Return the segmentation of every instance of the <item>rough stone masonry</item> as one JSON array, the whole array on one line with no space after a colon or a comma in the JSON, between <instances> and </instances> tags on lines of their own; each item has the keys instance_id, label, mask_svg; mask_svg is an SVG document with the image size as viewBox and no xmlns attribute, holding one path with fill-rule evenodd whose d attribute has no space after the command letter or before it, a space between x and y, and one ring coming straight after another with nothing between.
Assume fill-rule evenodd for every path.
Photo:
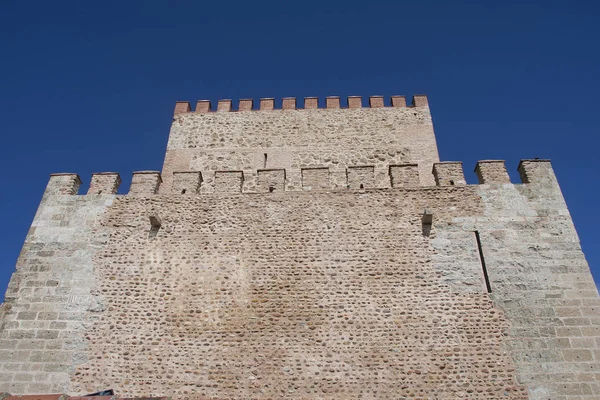
<instances>
[{"instance_id":1,"label":"rough stone masonry","mask_svg":"<svg viewBox=\"0 0 600 400\"><path fill-rule=\"evenodd\" d=\"M251 100L241 100L235 111L230 100L220 100L214 112L209 101L199 101L194 112L187 102L177 102L162 173L151 171L135 172L129 194L116 194L120 181L118 173L94 173L87 195L77 194L81 181L76 174L52 174L26 239L0 313L0 394L69 393L76 396L111 388L122 396L171 396L176 399L522 399L574 400L600 398L600 299L549 160L522 160L518 168L523 183L511 184L503 161L489 160L477 162L478 185L466 185L461 162L440 162L426 96L415 96L410 106L401 95L387 100L374 95L365 108L360 97L351 97L343 107L338 96L320 100L308 97L300 109L293 98L283 99L279 109L273 99L261 99L257 108Z\"/></svg>"}]
</instances>

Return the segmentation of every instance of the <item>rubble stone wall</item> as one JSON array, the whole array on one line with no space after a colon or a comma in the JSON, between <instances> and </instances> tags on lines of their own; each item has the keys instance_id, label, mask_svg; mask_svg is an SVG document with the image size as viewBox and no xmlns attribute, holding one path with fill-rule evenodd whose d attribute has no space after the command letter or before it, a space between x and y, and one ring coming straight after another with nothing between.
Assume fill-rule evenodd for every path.
<instances>
[{"instance_id":1,"label":"rubble stone wall","mask_svg":"<svg viewBox=\"0 0 600 400\"><path fill-rule=\"evenodd\" d=\"M477 163L478 185L466 185L461 162L439 162L429 110L425 96L416 96L412 107L406 107L404 98L396 95L388 108L381 96L373 96L368 109L354 96L343 110L338 97L326 98L327 109L319 109L317 98L305 99L304 109L296 109L296 99L286 98L280 111L272 99L262 99L256 112L251 99L241 100L237 111L231 111L231 100L221 100L213 113L208 101L200 101L194 113L185 101L177 104L162 174L153 170L135 172L128 195L116 195L121 179L117 173L94 173L88 194L79 196L80 179L75 173L51 176L0 309L0 393L89 393L112 388L121 396L172 396L176 399L498 399L576 400L600 398L600 299L555 175L548 160L523 160L519 166L522 184L511 183L503 161L488 160Z\"/></svg>"},{"instance_id":2,"label":"rubble stone wall","mask_svg":"<svg viewBox=\"0 0 600 400\"><path fill-rule=\"evenodd\" d=\"M301 173L302 168L330 168L333 180L333 189L345 187L346 168L356 166L374 166L378 186L391 186L386 178L388 166L392 164L418 163L422 185L434 185L431 169L433 164L439 160L429 107L425 105L416 107L391 107L344 109L291 109L205 113L189 112L176 114L173 121L163 168L163 192L171 190L173 172L184 171L200 171L205 178L203 190L208 192L212 191L214 172L224 170L242 170L247 180L255 178L258 169L285 169L287 174L286 190L302 190Z\"/></svg>"},{"instance_id":3,"label":"rubble stone wall","mask_svg":"<svg viewBox=\"0 0 600 400\"><path fill-rule=\"evenodd\" d=\"M159 195L152 182L145 193L139 185L130 195L75 195L79 182L74 174L52 177L10 285L0 333L0 390L13 393L68 392L83 394L110 387L123 395L172 395L177 398L211 397L228 399L251 398L471 398L592 399L600 393L598 385L598 295L550 164L542 160L521 163L522 175L529 177L529 184L493 183L477 185L325 191ZM433 215L431 227L422 221L423 210ZM505 180L494 170L487 182Z\"/></svg>"}]
</instances>

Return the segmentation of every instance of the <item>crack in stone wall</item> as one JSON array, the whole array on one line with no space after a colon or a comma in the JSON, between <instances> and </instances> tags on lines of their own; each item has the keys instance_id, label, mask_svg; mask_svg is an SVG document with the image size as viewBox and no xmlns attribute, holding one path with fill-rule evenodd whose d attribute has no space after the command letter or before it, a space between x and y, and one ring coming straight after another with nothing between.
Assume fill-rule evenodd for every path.
<instances>
[{"instance_id":1,"label":"crack in stone wall","mask_svg":"<svg viewBox=\"0 0 600 400\"><path fill-rule=\"evenodd\" d=\"M524 185L501 184L477 185L477 192L484 204L484 216L455 216L449 224L436 224L436 237L432 242L436 250L434 261L452 286L470 290L476 288L477 262L473 238L468 234L477 229L481 236L494 303L505 313L510 325L504 347L511 355L517 368L517 381L528 388L529 398L535 400L596 398L600 393L599 376L600 366L598 346L600 342L600 299L562 195L551 171L542 172L540 183Z\"/></svg>"}]
</instances>

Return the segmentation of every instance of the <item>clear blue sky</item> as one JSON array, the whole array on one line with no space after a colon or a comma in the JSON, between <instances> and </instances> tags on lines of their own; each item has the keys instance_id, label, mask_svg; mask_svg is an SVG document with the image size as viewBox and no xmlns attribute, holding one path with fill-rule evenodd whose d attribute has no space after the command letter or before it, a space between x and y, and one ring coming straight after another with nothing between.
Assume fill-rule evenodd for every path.
<instances>
[{"instance_id":1,"label":"clear blue sky","mask_svg":"<svg viewBox=\"0 0 600 400\"><path fill-rule=\"evenodd\" d=\"M519 182L516 170L519 158L551 158L597 282L600 278L598 190L599 163L600 55L600 5L593 1L480 2L451 1L233 1L44 1L4 0L0 2L0 117L1 153L0 217L3 225L0 246L0 292L4 292L50 172L77 172L86 183L93 171L120 171L127 189L132 170L160 169L175 101L205 99L294 96L428 94L442 160L463 160L469 183L477 183L473 170L477 159L505 159L514 182Z\"/></svg>"}]
</instances>

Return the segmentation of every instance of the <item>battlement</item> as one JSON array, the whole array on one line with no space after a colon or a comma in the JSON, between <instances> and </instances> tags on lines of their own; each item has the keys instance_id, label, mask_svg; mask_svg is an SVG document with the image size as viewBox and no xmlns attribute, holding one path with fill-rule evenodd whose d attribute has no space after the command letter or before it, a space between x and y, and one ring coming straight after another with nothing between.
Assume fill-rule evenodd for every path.
<instances>
[{"instance_id":1,"label":"battlement","mask_svg":"<svg viewBox=\"0 0 600 400\"><path fill-rule=\"evenodd\" d=\"M177 171L173 173L171 190L167 194L186 195L220 193L258 193L312 191L363 190L374 189L410 189L467 186L461 162L440 162L434 164L431 173L435 180L435 186L424 185L420 184L418 165L413 163L390 165L383 172L372 165L350 166L342 170L325 167L308 167L291 171L283 169L233 170L207 171ZM521 178L521 184L545 184L556 181L550 160L526 159L520 162L518 168ZM476 163L475 171L481 185L498 184L512 184L503 160L483 160ZM163 181L160 171L138 171L133 173L131 185L127 196L142 196L158 194ZM46 193L53 195L77 195L82 181L76 173L51 174ZM105 195L116 194L122 180L117 172L93 173L87 195ZM300 182L292 182L296 178Z\"/></svg>"},{"instance_id":2,"label":"battlement","mask_svg":"<svg viewBox=\"0 0 600 400\"><path fill-rule=\"evenodd\" d=\"M257 111L290 110L310 110L322 108L327 109L339 109L343 108L354 109L364 108L362 96L348 96L346 104L341 104L340 96L330 96L325 98L325 107L319 107L319 99L316 97L305 97L303 107L298 107L297 99L293 97L287 97L282 99L281 108L275 108L275 98L261 98L257 105L253 99L239 99L237 109L234 109L232 100L228 99L218 100L214 109L210 100L197 100L195 111L193 110L189 101L178 101L175 106L174 115L189 113L232 112ZM428 100L426 95L414 95L411 104L407 106L406 97L404 96L395 95L390 97L390 103L391 107L401 108L408 107L428 107ZM370 96L368 100L368 108L381 108L386 107L384 96Z\"/></svg>"},{"instance_id":3,"label":"battlement","mask_svg":"<svg viewBox=\"0 0 600 400\"><path fill-rule=\"evenodd\" d=\"M307 97L302 100L290 97L276 101L272 98L242 99L234 105L232 100L226 99L213 103L208 100L199 100L194 111L189 102L177 102L162 170L163 185L159 189L161 194L172 193L174 172L201 171L205 176L200 192L211 191L214 184L222 185L222 178L232 178L221 171L243 171L243 178L235 177L235 186L241 185L243 192L254 192L258 184L258 170L286 170L285 191L302 190L307 188L346 189L347 181L369 171L352 169L356 166L373 166L373 182L363 183L363 187L390 187L387 169L392 165L417 164L421 185L434 185L431 167L439 158L427 96L415 94L409 107L405 96L370 96L368 100L358 96L351 96L345 99L335 96L323 98ZM328 179L331 185L323 181L305 184L324 171L300 171L304 168L329 168Z\"/></svg>"},{"instance_id":4,"label":"battlement","mask_svg":"<svg viewBox=\"0 0 600 400\"><path fill-rule=\"evenodd\" d=\"M528 158L518 163L519 182L512 183L503 160L481 160L475 164L476 184L467 183L462 161L440 161L427 96L416 95L408 107L405 96L297 98L198 101L194 111L189 102L176 102L162 171L134 171L127 189L117 172L93 173L88 183L74 173L52 174L32 223L0 311L0 400L20 400L1 393L89 393L110 387L132 400L146 393L163 395L167 389L175 399L347 399L370 398L575 399L598 398L600 387L592 372L600 370L600 300L550 161ZM67 395L52 395L45 400L70 400Z\"/></svg>"}]
</instances>

